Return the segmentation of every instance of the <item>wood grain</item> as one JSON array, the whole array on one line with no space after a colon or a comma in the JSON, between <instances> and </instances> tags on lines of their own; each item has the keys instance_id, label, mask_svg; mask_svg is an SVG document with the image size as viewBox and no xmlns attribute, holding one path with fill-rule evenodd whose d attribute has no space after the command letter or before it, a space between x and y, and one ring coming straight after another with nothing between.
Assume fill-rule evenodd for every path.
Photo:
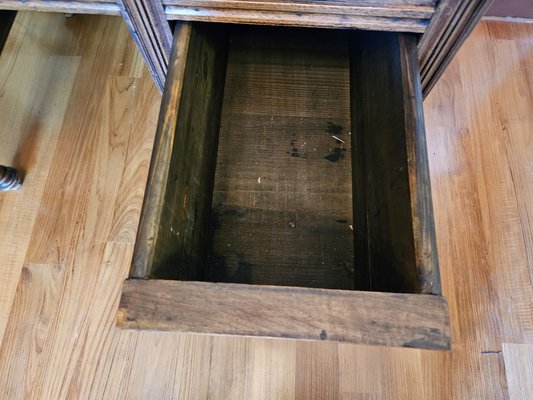
<instances>
[{"instance_id":1,"label":"wood grain","mask_svg":"<svg viewBox=\"0 0 533 400\"><path fill-rule=\"evenodd\" d=\"M400 58L404 112L405 136L410 194L412 224L414 243L414 252L419 293L441 295L440 275L438 261L438 254L436 242L428 156L424 118L422 93L416 45L417 39L412 35L401 35L399 38Z\"/></svg>"},{"instance_id":2,"label":"wood grain","mask_svg":"<svg viewBox=\"0 0 533 400\"><path fill-rule=\"evenodd\" d=\"M170 30L166 20L173 20L292 26L334 28L353 28L369 30L422 33L419 47L423 94L427 95L463 42L488 8L492 0L482 0L463 2L456 0L428 1L384 0L371 2L337 0L333 1L275 0L188 0L184 1L168 0L116 0L85 0L71 1L49 0L5 0L0 3L0 9L47 11L74 13L93 13L123 16L150 70L159 89L163 90L170 51Z\"/></svg>"},{"instance_id":3,"label":"wood grain","mask_svg":"<svg viewBox=\"0 0 533 400\"><path fill-rule=\"evenodd\" d=\"M123 279L129 271L161 98L123 22L117 18L78 16L67 19L57 14L20 12L0 60L0 163L24 165L29 174L23 191L0 195L0 232L1 237L0 314L7 324L0 352L0 398L11 399L70 398L91 399L142 398L216 399L243 398L260 399L304 399L336 396L341 399L504 399L509 397L507 371L522 371L521 359L500 353L503 343L530 345L533 341L532 303L533 227L533 182L531 178L533 82L530 70L533 60L533 25L484 22L471 35L424 102L428 152L443 291L449 303L453 341L451 353L319 342L217 337L161 332L134 332L115 329L114 321ZM89 202L101 205L87 220L85 208L71 209L88 195L76 196L94 180L73 172L81 161L77 147L93 156L84 158L82 168L92 170L104 163L96 155L128 138L125 161L114 156L113 169L125 172L106 175L106 168L100 168L99 198L93 196ZM96 147L82 140L115 127L123 120L119 141L107 141ZM109 110L110 104L132 109L130 113L113 112L113 124L100 125L100 109ZM69 254L57 287L49 284L59 254ZM106 105L101 105L105 91L99 82L110 75L122 77L116 84L108 86ZM34 270L31 286L19 284L23 267ZM78 231L102 231L94 240L88 232L81 239L65 227L81 226ZM43 303L31 297L50 292L42 315L52 315L52 320L39 319ZM46 263L37 262L47 250L56 255ZM95 246L104 236L117 243ZM246 374L233 374L223 366L229 365ZM14 163L19 145L21 149L20 163ZM32 343L28 354L21 343ZM37 140L29 139L37 127ZM47 225L63 227L53 232ZM107 194L118 187L117 196ZM32 351L42 345L41 353Z\"/></svg>"},{"instance_id":4,"label":"wood grain","mask_svg":"<svg viewBox=\"0 0 533 400\"><path fill-rule=\"evenodd\" d=\"M505 366L507 381L509 388L509 399L514 400L527 399L533 397L533 381L530 379L533 374L533 345L529 344L515 344L505 343L503 346L503 354Z\"/></svg>"},{"instance_id":5,"label":"wood grain","mask_svg":"<svg viewBox=\"0 0 533 400\"><path fill-rule=\"evenodd\" d=\"M192 25L183 80L183 84L173 81L174 90L181 90L182 101L180 101L178 115L173 136L172 153L158 230L150 276L158 278L198 280L203 276L208 234L209 217L214 181L220 119L227 63L228 39L226 26ZM164 113L159 119L167 119ZM181 44L178 36L176 44Z\"/></svg>"},{"instance_id":6,"label":"wood grain","mask_svg":"<svg viewBox=\"0 0 533 400\"><path fill-rule=\"evenodd\" d=\"M155 139L141 215L130 276L136 278L144 278L148 277L153 264L155 249L164 201L177 124L183 87L185 70L191 34L191 24L184 23L177 26L174 36L174 44L172 49L168 79L166 80L165 89L161 104L159 119L155 135Z\"/></svg>"},{"instance_id":7,"label":"wood grain","mask_svg":"<svg viewBox=\"0 0 533 400\"><path fill-rule=\"evenodd\" d=\"M533 338L531 328L533 320L531 273L532 226L530 217L531 209L532 184L528 166L531 158L525 155L531 153L532 93L533 83L526 67L531 61L531 26L526 24L505 24L492 23L481 25L467 41L425 104L428 136L428 147L443 290L449 302L454 338L459 337L465 352L463 363L453 359L446 360L454 370L448 377L452 381L461 381L478 369L477 377L468 388L458 384L434 394L443 398L447 397L479 398L488 397L505 398L507 390L501 352L502 343L530 343ZM466 297L465 290L473 290ZM481 287L474 282L485 282Z\"/></svg>"},{"instance_id":8,"label":"wood grain","mask_svg":"<svg viewBox=\"0 0 533 400\"><path fill-rule=\"evenodd\" d=\"M120 8L116 1L110 0L79 0L75 1L65 0L2 0L0 3L0 9L9 10L32 11L58 12L69 13L93 14L106 15L120 15Z\"/></svg>"},{"instance_id":9,"label":"wood grain","mask_svg":"<svg viewBox=\"0 0 533 400\"><path fill-rule=\"evenodd\" d=\"M165 81L168 69L172 40L172 33L169 25L166 19L163 7L160 0L141 1L139 0L119 0L121 13L129 28L133 38L145 60L147 66L153 76L155 82L160 91L163 91Z\"/></svg>"},{"instance_id":10,"label":"wood grain","mask_svg":"<svg viewBox=\"0 0 533 400\"><path fill-rule=\"evenodd\" d=\"M440 282L437 259L422 107L422 98L416 61L416 38L405 34L370 32L354 32L351 36L350 61L352 111L353 199L355 230L354 241L356 268L356 287L378 291L440 294Z\"/></svg>"},{"instance_id":11,"label":"wood grain","mask_svg":"<svg viewBox=\"0 0 533 400\"><path fill-rule=\"evenodd\" d=\"M353 266L351 183L348 49L347 36L342 32L256 27L241 27L232 30L229 60L223 107L210 228L210 238L204 281L348 289L354 289Z\"/></svg>"},{"instance_id":12,"label":"wood grain","mask_svg":"<svg viewBox=\"0 0 533 400\"><path fill-rule=\"evenodd\" d=\"M445 300L438 296L362 292L268 286L259 286L159 280L130 280L125 281L117 320L118 326L128 329L177 330L183 332L211 334L254 336L315 340L329 340L355 343L433 349L450 349L448 312ZM294 306L296 300L299 306Z\"/></svg>"},{"instance_id":13,"label":"wood grain","mask_svg":"<svg viewBox=\"0 0 533 400\"><path fill-rule=\"evenodd\" d=\"M226 1L200 0L188 0L184 1L166 0L165 7L167 18L194 21L201 21L254 24L338 28L356 28L374 30L424 32L425 28L435 9L435 2L431 1L418 2L402 1L376 1L371 3L362 1L348 2L342 0L334 1L319 1L281 0L267 1L263 0L253 1L246 0Z\"/></svg>"},{"instance_id":14,"label":"wood grain","mask_svg":"<svg viewBox=\"0 0 533 400\"><path fill-rule=\"evenodd\" d=\"M331 1L317 0L224 0L220 1L208 0L163 0L163 4L168 8L172 6L181 6L199 8L213 8L270 11L330 13L334 14L355 15L380 16L387 17L430 18L434 11L436 1L432 0L416 1L394 1L382 0L370 2L364 1L355 1L335 0Z\"/></svg>"},{"instance_id":15,"label":"wood grain","mask_svg":"<svg viewBox=\"0 0 533 400\"><path fill-rule=\"evenodd\" d=\"M38 364L32 360L33 356L42 353L47 343L46 339L57 320L56 312L65 283L65 268L61 265L49 265L27 264L21 269L20 280L17 289L17 295L12 306L12 313L9 321L18 321L19 325L16 329L9 330L5 336L3 343L12 343L17 345L8 347L4 346L0 347L0 370L6 371L6 363L11 362L24 366L26 373L22 376L11 373L6 383L2 388L2 395L6 398L16 398L26 391L25 378L34 378L34 374ZM39 310L28 319L29 315L23 315L28 310ZM17 331L21 329L25 330L30 334L18 336Z\"/></svg>"},{"instance_id":16,"label":"wood grain","mask_svg":"<svg viewBox=\"0 0 533 400\"><path fill-rule=\"evenodd\" d=\"M273 1L257 0L215 1L211 0L163 1L165 19L161 13L162 5L161 0L140 1L136 0L82 0L72 1L50 0L5 0L0 3L0 9L65 12L72 13L92 13L124 16L141 48L151 70L155 73L160 73L158 66L154 62L158 53L156 44L164 44L167 28L163 19L176 20L277 25L340 28L353 28L394 31L424 32L435 9L435 0L418 1L396 0L392 1L384 0L371 2L363 1L347 2L342 0L328 1L277 0Z\"/></svg>"},{"instance_id":17,"label":"wood grain","mask_svg":"<svg viewBox=\"0 0 533 400\"><path fill-rule=\"evenodd\" d=\"M419 43L419 54L422 85L424 96L428 94L461 46L490 6L494 0L476 0L472 1L450 0L443 0L439 4L426 30Z\"/></svg>"},{"instance_id":18,"label":"wood grain","mask_svg":"<svg viewBox=\"0 0 533 400\"><path fill-rule=\"evenodd\" d=\"M322 13L307 13L252 10L229 9L168 6L166 10L167 19L173 20L242 24L269 25L329 28L353 28L369 30L397 31L402 32L424 32L428 24L428 20L417 18L394 18L369 16Z\"/></svg>"},{"instance_id":19,"label":"wood grain","mask_svg":"<svg viewBox=\"0 0 533 400\"><path fill-rule=\"evenodd\" d=\"M17 17L0 58L0 118L2 122L0 130L1 143L0 150L0 164L13 165L24 173L24 189L17 192L3 193L0 199L0 244L1 258L4 272L0 279L3 290L0 291L0 335L4 331L25 257L31 242L30 238L39 210L48 175L71 94L80 60L76 55L62 56L59 49L66 45L67 29L62 23L65 19L61 16L37 18L33 19L28 14ZM39 41L26 37L20 32L26 32L31 23L37 32L47 31L47 39L56 43L55 49L44 45L46 41L44 34Z\"/></svg>"}]
</instances>

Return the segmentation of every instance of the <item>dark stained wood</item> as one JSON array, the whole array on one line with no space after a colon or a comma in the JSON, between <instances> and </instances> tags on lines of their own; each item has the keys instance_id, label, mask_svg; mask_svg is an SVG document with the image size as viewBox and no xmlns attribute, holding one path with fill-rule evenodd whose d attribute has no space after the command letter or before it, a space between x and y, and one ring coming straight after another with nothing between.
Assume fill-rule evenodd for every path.
<instances>
[{"instance_id":1,"label":"dark stained wood","mask_svg":"<svg viewBox=\"0 0 533 400\"><path fill-rule=\"evenodd\" d=\"M440 293L436 251L422 111L422 99L416 62L416 37L406 34L371 32L353 32L351 36L351 89L352 111L353 195L354 206L355 232L356 287L367 290L418 293Z\"/></svg>"},{"instance_id":2,"label":"dark stained wood","mask_svg":"<svg viewBox=\"0 0 533 400\"><path fill-rule=\"evenodd\" d=\"M166 11L167 19L175 20L241 24L269 25L303 27L338 28L353 28L369 30L409 32L423 33L429 23L429 19L413 18L379 17L362 15L352 15L325 13L307 13L252 10L209 8L204 8L176 6L167 6Z\"/></svg>"},{"instance_id":3,"label":"dark stained wood","mask_svg":"<svg viewBox=\"0 0 533 400\"><path fill-rule=\"evenodd\" d=\"M351 188L349 78L348 42L346 32L283 28L239 27L232 34L221 126L211 224L211 236L205 281L346 289L354 289Z\"/></svg>"},{"instance_id":4,"label":"dark stained wood","mask_svg":"<svg viewBox=\"0 0 533 400\"><path fill-rule=\"evenodd\" d=\"M148 51L158 42L151 43L148 39L160 41L163 20L201 21L271 25L341 28L355 28L373 30L424 32L435 9L436 0L422 0L418 1L402 0L349 1L337 0L332 1L276 0L272 1L258 0L187 0L183 1L171 0L163 1L165 17L162 17L162 0L79 0L75 1L49 0L3 0L0 4L0 9L109 14L126 16L126 20L144 54L155 55ZM151 65L151 71L157 72L156 65Z\"/></svg>"},{"instance_id":5,"label":"dark stained wood","mask_svg":"<svg viewBox=\"0 0 533 400\"><path fill-rule=\"evenodd\" d=\"M365 15L395 17L430 18L433 12L437 2L436 0L375 0L371 2L367 0L362 1L357 0L250 0L162 0L165 7L176 6L199 7L230 9L264 10L300 12L336 13L350 15Z\"/></svg>"},{"instance_id":6,"label":"dark stained wood","mask_svg":"<svg viewBox=\"0 0 533 400\"><path fill-rule=\"evenodd\" d=\"M446 301L440 296L380 293L299 288L153 280L127 280L124 285L117 321L119 327L129 329L172 330L195 333L289 338L296 339L341 341L364 344L411 347L445 350L450 348L450 332Z\"/></svg>"},{"instance_id":7,"label":"dark stained wood","mask_svg":"<svg viewBox=\"0 0 533 400\"><path fill-rule=\"evenodd\" d=\"M72 1L50 0L2 0L0 4L0 9L106 14L123 16L153 76L157 87L162 90L167 71L170 39L169 30L165 20L193 21L310 27L339 28L353 28L378 31L413 32L422 34L419 47L423 94L427 95L465 39L490 5L493 0L474 0L470 1L454 0L378 0L374 1L314 0L118 0L82 0Z\"/></svg>"},{"instance_id":8,"label":"dark stained wood","mask_svg":"<svg viewBox=\"0 0 533 400\"><path fill-rule=\"evenodd\" d=\"M418 293L429 294L441 294L441 288L435 232L433 208L428 156L425 131L422 93L417 55L417 46L416 39L413 35L401 34L399 38L403 106L410 193L412 223L415 251L415 261L417 273Z\"/></svg>"},{"instance_id":9,"label":"dark stained wood","mask_svg":"<svg viewBox=\"0 0 533 400\"><path fill-rule=\"evenodd\" d=\"M298 26L340 28L356 28L374 30L385 30L423 32L435 9L435 0L417 2L407 1L351 1L347 2L341 0L323 1L283 0L266 1L262 0L225 0L221 1L207 0L165 0L167 17L171 19L252 24Z\"/></svg>"},{"instance_id":10,"label":"dark stained wood","mask_svg":"<svg viewBox=\"0 0 533 400\"><path fill-rule=\"evenodd\" d=\"M222 25L188 24L177 27L171 73L166 89L132 269L131 279L126 281L118 324L125 328L174 330L213 334L285 337L439 349L450 348L447 310L440 291L427 158L415 35L382 32L305 30L274 27L233 27L231 39ZM222 140L217 164L218 131ZM383 293L356 292L354 288Z\"/></svg>"},{"instance_id":11,"label":"dark stained wood","mask_svg":"<svg viewBox=\"0 0 533 400\"><path fill-rule=\"evenodd\" d=\"M174 0L164 0L167 18L184 20L252 24L312 27L343 28L354 28L374 30L424 32L427 25L435 9L435 0L416 1L397 0L393 1L383 0L369 2L365 1L351 1L335 0L331 1L277 0L186 0L182 1Z\"/></svg>"},{"instance_id":12,"label":"dark stained wood","mask_svg":"<svg viewBox=\"0 0 533 400\"><path fill-rule=\"evenodd\" d=\"M160 278L195 280L203 277L211 202L214 182L218 136L227 61L228 37L226 27L219 25L210 25L198 24L192 26L181 92L181 96L174 134L170 164L160 219L150 276Z\"/></svg>"},{"instance_id":13,"label":"dark stained wood","mask_svg":"<svg viewBox=\"0 0 533 400\"><path fill-rule=\"evenodd\" d=\"M418 46L421 78L424 97L429 93L463 43L491 5L494 0L473 0L469 1L459 0L441 0L425 32L422 36Z\"/></svg>"},{"instance_id":14,"label":"dark stained wood","mask_svg":"<svg viewBox=\"0 0 533 400\"><path fill-rule=\"evenodd\" d=\"M153 261L167 185L168 176L174 141L181 102L187 56L191 37L192 27L188 22L177 25L175 30L168 77L163 95L148 177L134 253L130 276L138 278L145 278L149 276Z\"/></svg>"},{"instance_id":15,"label":"dark stained wood","mask_svg":"<svg viewBox=\"0 0 533 400\"><path fill-rule=\"evenodd\" d=\"M16 15L16 11L0 11L0 54L1 54L6 41L10 31Z\"/></svg>"},{"instance_id":16,"label":"dark stained wood","mask_svg":"<svg viewBox=\"0 0 533 400\"><path fill-rule=\"evenodd\" d=\"M166 19L163 7L161 0L153 0L149 1L139 0L119 0L122 15L129 28L133 38L137 45L150 71L159 90L163 90L168 68L172 39L172 35L169 24Z\"/></svg>"}]
</instances>

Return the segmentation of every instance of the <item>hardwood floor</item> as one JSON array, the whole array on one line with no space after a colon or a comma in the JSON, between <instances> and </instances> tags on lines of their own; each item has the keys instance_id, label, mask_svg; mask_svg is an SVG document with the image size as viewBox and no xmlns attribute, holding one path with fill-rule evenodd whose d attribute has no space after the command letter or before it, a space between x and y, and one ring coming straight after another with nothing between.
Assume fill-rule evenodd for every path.
<instances>
[{"instance_id":1,"label":"hardwood floor","mask_svg":"<svg viewBox=\"0 0 533 400\"><path fill-rule=\"evenodd\" d=\"M476 29L425 103L429 156L443 289L451 309L454 349L449 353L404 349L369 347L341 344L200 336L171 333L120 331L113 325L123 280L129 270L160 100L159 95L121 19L114 17L78 16L20 13L0 60L0 164L16 165L27 173L23 190L0 194L0 395L1 399L93 398L98 399L343 399L533 399L530 375L533 353L533 95L533 24L484 23Z\"/></svg>"}]
</instances>

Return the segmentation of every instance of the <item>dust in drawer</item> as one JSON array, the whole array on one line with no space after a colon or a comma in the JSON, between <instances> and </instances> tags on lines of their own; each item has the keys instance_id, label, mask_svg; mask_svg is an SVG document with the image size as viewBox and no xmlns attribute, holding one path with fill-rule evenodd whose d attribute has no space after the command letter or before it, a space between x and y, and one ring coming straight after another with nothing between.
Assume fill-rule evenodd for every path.
<instances>
[{"instance_id":1,"label":"dust in drawer","mask_svg":"<svg viewBox=\"0 0 533 400\"><path fill-rule=\"evenodd\" d=\"M289 36L284 30L243 28L244 32L236 30L231 40L219 139L215 184L210 222L208 253L204 281L347 289L354 289L354 265L352 207L349 65L347 38L340 32L291 31Z\"/></svg>"}]
</instances>

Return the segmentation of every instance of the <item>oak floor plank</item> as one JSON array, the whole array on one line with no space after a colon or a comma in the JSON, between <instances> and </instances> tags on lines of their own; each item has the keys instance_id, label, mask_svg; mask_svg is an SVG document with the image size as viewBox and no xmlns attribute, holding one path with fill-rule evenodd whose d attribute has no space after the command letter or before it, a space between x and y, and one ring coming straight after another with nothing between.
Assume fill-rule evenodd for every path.
<instances>
[{"instance_id":1,"label":"oak floor plank","mask_svg":"<svg viewBox=\"0 0 533 400\"><path fill-rule=\"evenodd\" d=\"M446 72L425 104L430 144L428 145L439 250L439 261L443 266L443 291L449 302L452 324L452 340L455 352L449 353L451 392L455 398L506 398L506 385L501 366L501 346L504 341L530 342L533 311L533 286L527 260L527 249L533 246L526 239L533 227L531 223L521 224L519 220L528 214L519 208L517 199L527 193L532 182L531 175L516 186L515 174L528 174L527 147L511 146L511 140L531 141L530 115L519 110L530 107L533 92L524 89L528 78L521 71L531 60L531 51L528 60L515 49L519 42L511 39L505 43L494 37L500 29L515 29L513 24L484 23L478 28ZM518 121L512 130L505 128L507 121L514 118ZM514 108L502 108L504 103L512 103ZM464 379L471 376L477 370L476 379ZM431 359L425 353L422 360Z\"/></svg>"},{"instance_id":2,"label":"oak floor plank","mask_svg":"<svg viewBox=\"0 0 533 400\"><path fill-rule=\"evenodd\" d=\"M533 177L532 173L533 25L486 22L475 30L425 102L429 157L442 284L450 308L453 346L451 353L277 340L212 337L169 333L122 331L113 326L123 279L129 270L160 98L122 21L112 17L81 16L68 19L52 14L19 13L0 63L0 163L16 163L17 148L25 149L20 163L29 170L24 190L0 195L0 324L6 326L0 350L0 398L241 399L292 399L335 398L346 399L489 399L522 398L525 368L530 365L533 336ZM31 121L39 121L38 140L31 141Z\"/></svg>"},{"instance_id":3,"label":"oak floor plank","mask_svg":"<svg viewBox=\"0 0 533 400\"><path fill-rule=\"evenodd\" d=\"M533 398L533 381L530 376L533 376L533 345L529 344L520 344L504 343L503 348L503 354L508 385L509 385L509 399L514 400Z\"/></svg>"},{"instance_id":4,"label":"oak floor plank","mask_svg":"<svg viewBox=\"0 0 533 400\"><path fill-rule=\"evenodd\" d=\"M296 350L296 358L295 395L295 399L300 400L314 399L334 400L339 398L339 368L338 343L308 342L298 342L295 344Z\"/></svg>"},{"instance_id":5,"label":"oak floor plank","mask_svg":"<svg viewBox=\"0 0 533 400\"><path fill-rule=\"evenodd\" d=\"M74 398L98 365L105 339L113 328L122 281L126 277L142 200L142 191L128 187L134 182L143 185L146 179L150 149L160 97L154 90L151 80L140 69L142 62L129 45L128 33L117 19L102 19L95 17L78 18L76 29L96 30L96 35L79 35L74 46L77 74L72 87L73 98L56 132L57 142L55 151L39 153L49 155L48 174L41 178L42 196L30 239L30 249L26 254L26 260L55 260L60 262L31 263L27 265L61 265L65 271L63 290L52 293L46 292L44 296L54 306L43 318L39 306L26 307L30 291L17 290L8 324L8 335L2 346L2 353L7 355L4 360L16 359L12 352L35 362L28 364L16 363L6 367L2 376L9 382L22 379L15 397L28 398ZM32 337L11 334L20 330L28 323L37 323L44 318L54 321L53 327L60 326L64 329L43 330L42 344L38 350L23 344ZM61 42L50 41L51 51L63 51ZM52 97L48 114L57 116ZM55 83L61 83L62 76L45 77ZM38 77L42 72L38 65L31 72ZM109 35L117 38L117 42L101 40ZM46 288L46 279L42 279L41 285ZM62 20L47 21L68 24ZM38 20L43 17L30 15ZM51 57L42 56L45 61Z\"/></svg>"},{"instance_id":6,"label":"oak floor plank","mask_svg":"<svg viewBox=\"0 0 533 400\"><path fill-rule=\"evenodd\" d=\"M17 17L0 59L0 135L1 139L0 154L0 164L17 166L25 175L23 189L17 192L9 192L0 194L0 262L2 267L0 278L0 339L3 335L16 287L29 244L30 234L35 223L49 170L69 101L80 60L78 56L65 54L58 49L64 48L67 28L56 23L59 18L32 18L27 13ZM31 35L23 36L31 23L36 32L47 30L47 34L36 41ZM55 42L55 47L48 46L48 42Z\"/></svg>"},{"instance_id":7,"label":"oak floor plank","mask_svg":"<svg viewBox=\"0 0 533 400\"><path fill-rule=\"evenodd\" d=\"M65 282L65 267L61 265L27 264L21 271L19 283L13 305L7 332L0 348L0 369L3 373L1 394L3 398L17 399L27 397L35 383L40 380L39 372L43 370L43 359L39 355L46 351L50 344L48 340L50 333L55 330L57 322L56 312ZM22 330L25 334L21 335Z\"/></svg>"}]
</instances>

